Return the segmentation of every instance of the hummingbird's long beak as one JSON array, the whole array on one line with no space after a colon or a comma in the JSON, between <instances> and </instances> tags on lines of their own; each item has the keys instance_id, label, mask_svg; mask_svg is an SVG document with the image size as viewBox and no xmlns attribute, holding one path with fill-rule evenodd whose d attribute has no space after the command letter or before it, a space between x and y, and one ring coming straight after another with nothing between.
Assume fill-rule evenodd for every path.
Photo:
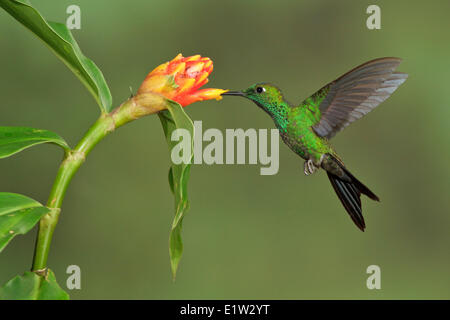
<instances>
[{"instance_id":1,"label":"hummingbird's long beak","mask_svg":"<svg viewBox=\"0 0 450 320\"><path fill-rule=\"evenodd\" d=\"M227 91L227 92L220 94L222 95L237 96L245 96L245 94L243 92L239 91Z\"/></svg>"}]
</instances>

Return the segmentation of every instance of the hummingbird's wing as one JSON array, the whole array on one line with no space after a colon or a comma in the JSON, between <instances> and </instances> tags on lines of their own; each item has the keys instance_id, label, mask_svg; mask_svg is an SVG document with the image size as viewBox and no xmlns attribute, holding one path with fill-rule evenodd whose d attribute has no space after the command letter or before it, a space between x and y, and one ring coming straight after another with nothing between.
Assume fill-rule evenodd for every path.
<instances>
[{"instance_id":1,"label":"hummingbird's wing","mask_svg":"<svg viewBox=\"0 0 450 320\"><path fill-rule=\"evenodd\" d=\"M398 58L380 58L365 63L355 68L334 81L325 86L304 102L313 101L319 104L321 115L319 122L312 127L318 135L330 139L338 132L342 130L352 122L362 117L373 109L386 99L405 81L408 76L407 74L394 71L402 60Z\"/></svg>"}]
</instances>

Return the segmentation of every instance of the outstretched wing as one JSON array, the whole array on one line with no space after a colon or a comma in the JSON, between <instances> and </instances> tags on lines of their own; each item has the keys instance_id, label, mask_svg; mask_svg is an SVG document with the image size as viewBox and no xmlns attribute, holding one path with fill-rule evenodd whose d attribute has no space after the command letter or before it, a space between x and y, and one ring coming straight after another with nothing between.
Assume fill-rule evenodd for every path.
<instances>
[{"instance_id":1,"label":"outstretched wing","mask_svg":"<svg viewBox=\"0 0 450 320\"><path fill-rule=\"evenodd\" d=\"M362 117L373 109L390 96L406 79L408 74L394 71L402 60L398 58L380 58L365 63L355 68L331 83L322 88L311 97L315 100L320 99L319 107L321 114L320 121L312 127L318 135L330 139L338 132L342 130L352 122Z\"/></svg>"}]
</instances>

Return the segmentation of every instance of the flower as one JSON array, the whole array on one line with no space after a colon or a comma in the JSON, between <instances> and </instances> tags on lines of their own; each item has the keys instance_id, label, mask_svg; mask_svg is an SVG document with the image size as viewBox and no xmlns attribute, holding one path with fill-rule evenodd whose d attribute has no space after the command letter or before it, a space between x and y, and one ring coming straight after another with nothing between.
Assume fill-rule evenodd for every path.
<instances>
[{"instance_id":1,"label":"flower","mask_svg":"<svg viewBox=\"0 0 450 320\"><path fill-rule=\"evenodd\" d=\"M159 66L149 73L138 90L137 94L156 93L176 102L184 107L194 102L213 99L221 100L221 94L229 90L217 89L198 89L208 82L208 77L213 69L213 62L209 58L198 55L183 58L182 54L178 54L174 59Z\"/></svg>"}]
</instances>

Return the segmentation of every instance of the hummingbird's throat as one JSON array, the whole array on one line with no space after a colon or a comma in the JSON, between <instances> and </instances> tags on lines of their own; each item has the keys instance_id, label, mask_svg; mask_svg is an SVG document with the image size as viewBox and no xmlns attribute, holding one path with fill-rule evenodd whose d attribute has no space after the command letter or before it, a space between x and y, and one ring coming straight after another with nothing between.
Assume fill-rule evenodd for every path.
<instances>
[{"instance_id":1,"label":"hummingbird's throat","mask_svg":"<svg viewBox=\"0 0 450 320\"><path fill-rule=\"evenodd\" d=\"M278 129L282 130L283 132L286 127L287 127L288 121L288 117L289 105L282 103L275 104L273 103L261 103L257 101L254 102L263 110L268 114L270 115Z\"/></svg>"}]
</instances>

